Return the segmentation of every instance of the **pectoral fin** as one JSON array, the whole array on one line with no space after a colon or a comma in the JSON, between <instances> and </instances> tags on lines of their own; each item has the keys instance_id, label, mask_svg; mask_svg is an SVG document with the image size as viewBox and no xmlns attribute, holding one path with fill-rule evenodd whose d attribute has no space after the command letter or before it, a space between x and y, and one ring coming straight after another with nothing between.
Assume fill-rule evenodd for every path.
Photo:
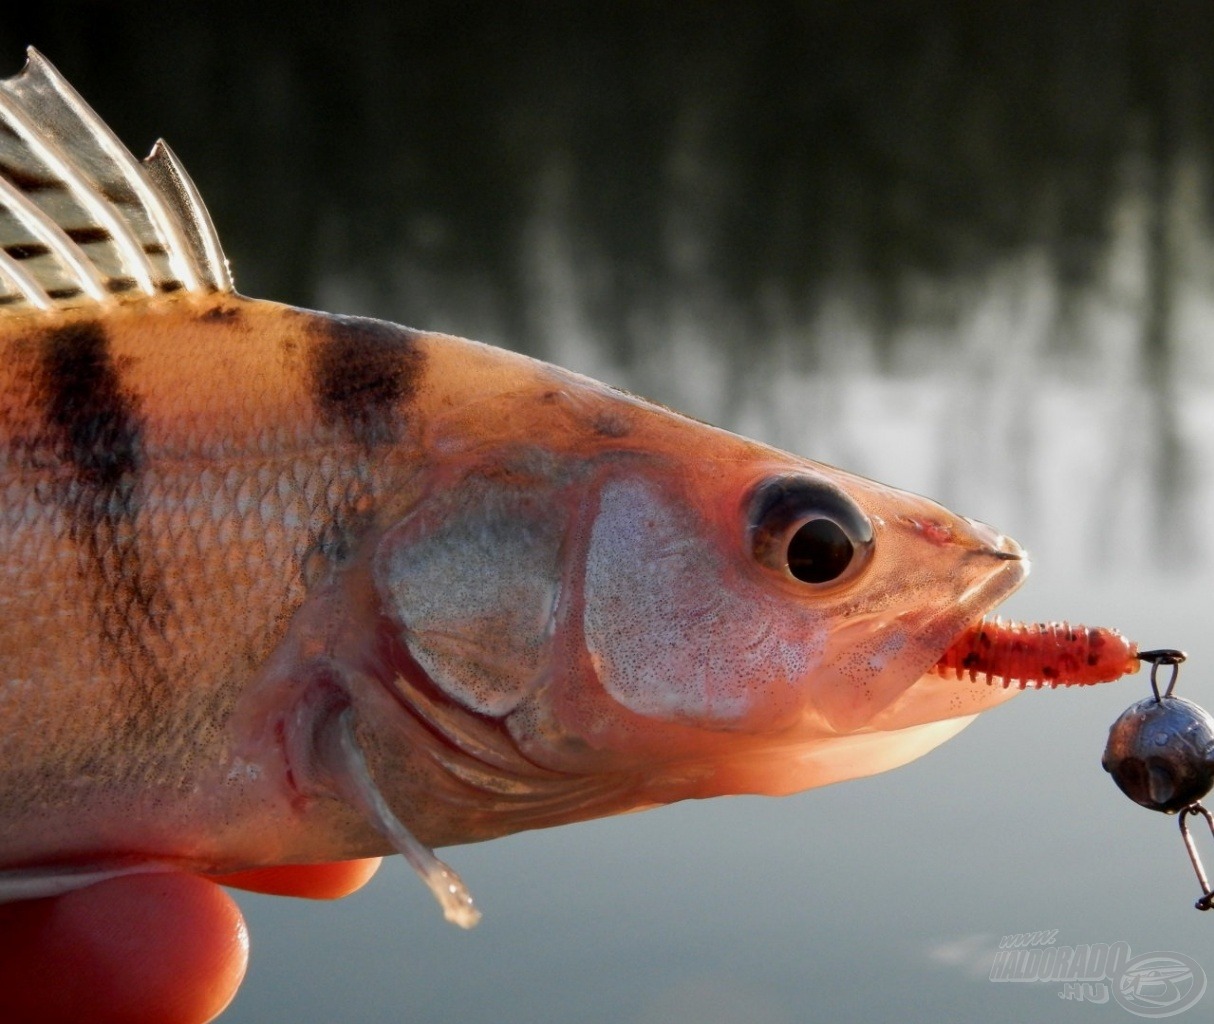
<instances>
[{"instance_id":1,"label":"pectoral fin","mask_svg":"<svg viewBox=\"0 0 1214 1024\"><path fill-rule=\"evenodd\" d=\"M330 718L318 738L319 753L325 765L327 782L337 795L359 811L408 862L437 899L447 920L466 929L474 927L482 917L467 888L456 872L435 856L432 850L417 839L391 809L372 777L355 735L353 711L348 707Z\"/></svg>"}]
</instances>

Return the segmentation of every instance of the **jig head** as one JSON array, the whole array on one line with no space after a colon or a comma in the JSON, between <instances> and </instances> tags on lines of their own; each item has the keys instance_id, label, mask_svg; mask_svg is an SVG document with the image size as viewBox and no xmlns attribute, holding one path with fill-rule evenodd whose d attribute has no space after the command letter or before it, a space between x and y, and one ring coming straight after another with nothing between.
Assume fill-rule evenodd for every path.
<instances>
[{"instance_id":1,"label":"jig head","mask_svg":"<svg viewBox=\"0 0 1214 1024\"><path fill-rule=\"evenodd\" d=\"M1101 765L1109 772L1120 789L1139 805L1167 814L1177 814L1182 837L1203 893L1194 906L1201 911L1214 908L1214 895L1188 827L1188 818L1201 815L1214 835L1214 817L1200 802L1214 786L1214 717L1196 703L1174 695L1180 665L1187 657L1179 650L1164 649L1139 652L1138 658L1151 666L1150 681L1152 695L1130 706L1111 726ZM1159 674L1162 667L1171 668L1166 686L1161 693Z\"/></svg>"}]
</instances>

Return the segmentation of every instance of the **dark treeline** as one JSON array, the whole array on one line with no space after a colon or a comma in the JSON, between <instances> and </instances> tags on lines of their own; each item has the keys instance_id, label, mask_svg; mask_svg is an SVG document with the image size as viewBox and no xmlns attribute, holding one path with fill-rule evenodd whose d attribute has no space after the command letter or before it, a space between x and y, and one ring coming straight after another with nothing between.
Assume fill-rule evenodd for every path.
<instances>
[{"instance_id":1,"label":"dark treeline","mask_svg":"<svg viewBox=\"0 0 1214 1024\"><path fill-rule=\"evenodd\" d=\"M1182 149L1208 155L1214 88L1214 10L1209 4L1116 0L1040 3L970 2L694 4L333 3L327 0L261 8L232 3L175 6L101 2L28 4L0 21L4 70L16 71L24 44L35 43L58 65L134 149L143 152L159 133L168 136L207 196L245 291L307 304L325 272L356 273L379 311L414 321L392 289L402 258L443 275L486 281L515 340L526 337L519 254L538 181L556 166L564 176L569 229L600 252L592 312L625 353L633 342L628 319L691 271L720 290L763 332L763 303L773 296L808 310L841 275L858 285L877 321L903 316L911 278L971 281L995 261L1032 243L1045 248L1061 281L1082 287L1099 265L1127 153L1163 162ZM698 240L690 263L671 251L671 208Z\"/></svg>"},{"instance_id":2,"label":"dark treeline","mask_svg":"<svg viewBox=\"0 0 1214 1024\"><path fill-rule=\"evenodd\" d=\"M933 318L960 345L949 324L999 261L1043 253L1061 299L1060 324L1101 276L1119 203L1132 194L1140 211L1144 285L1133 297L1141 381L1150 385L1151 416L1118 428L1147 436L1160 536L1185 550L1192 532L1166 511L1180 507L1192 469L1177 427L1175 289L1182 273L1175 225L1205 215L1209 201L1177 203L1180 167L1196 167L1208 188L1214 128L1214 7L1206 0L1002 0L650 4L320 0L261 6L230 1L180 5L52 0L17 5L0 20L0 73L16 72L25 44L42 48L139 155L164 133L207 197L243 292L303 304L325 304L546 353L533 283L536 209L545 202L562 230L581 312L620 365L661 341L664 309L727 311L710 339L732 368L730 400L766 388L755 350L790 322L798 327L797 357L811 364L833 341L808 327L820 301L841 291L872 327L879 356L897 357L897 326ZM335 280L358 283L354 302L325 302L320 289ZM1065 347L1075 335L1058 328L1047 343Z\"/></svg>"}]
</instances>

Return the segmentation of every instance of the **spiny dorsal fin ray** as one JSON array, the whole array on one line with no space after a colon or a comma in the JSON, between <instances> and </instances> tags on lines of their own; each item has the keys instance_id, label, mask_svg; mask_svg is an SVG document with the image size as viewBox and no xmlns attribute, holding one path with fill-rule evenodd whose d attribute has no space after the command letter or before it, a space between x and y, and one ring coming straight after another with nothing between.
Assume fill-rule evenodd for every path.
<instances>
[{"instance_id":1,"label":"spiny dorsal fin ray","mask_svg":"<svg viewBox=\"0 0 1214 1024\"><path fill-rule=\"evenodd\" d=\"M231 292L233 283L214 228L196 189L178 160L161 140L143 163L137 161L84 101L43 56L30 47L26 66L18 75L0 82L0 310L53 309L92 303L106 303L182 290L198 293Z\"/></svg>"}]
</instances>

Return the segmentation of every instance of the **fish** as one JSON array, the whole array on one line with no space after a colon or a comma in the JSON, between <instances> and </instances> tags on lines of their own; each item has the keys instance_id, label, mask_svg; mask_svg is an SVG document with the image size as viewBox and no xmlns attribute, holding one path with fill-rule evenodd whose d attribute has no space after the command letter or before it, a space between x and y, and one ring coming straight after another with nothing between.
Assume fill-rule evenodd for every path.
<instances>
[{"instance_id":1,"label":"fish","mask_svg":"<svg viewBox=\"0 0 1214 1024\"><path fill-rule=\"evenodd\" d=\"M1011 632L975 663L984 616L1024 581L1030 562L1014 539L927 499L736 435L588 378L500 348L360 317L304 310L240 295L200 192L163 140L138 161L50 63L32 48L22 72L0 83L0 813L0 901L49 896L130 872L185 871L216 877L253 868L401 853L430 888L449 920L469 928L480 916L466 886L433 850L685 800L743 793L780 795L893 769L925 754L1019 690L986 685L1035 658L1011 653ZM1055 665L1055 631L1024 631L1038 665Z\"/></svg>"}]
</instances>

